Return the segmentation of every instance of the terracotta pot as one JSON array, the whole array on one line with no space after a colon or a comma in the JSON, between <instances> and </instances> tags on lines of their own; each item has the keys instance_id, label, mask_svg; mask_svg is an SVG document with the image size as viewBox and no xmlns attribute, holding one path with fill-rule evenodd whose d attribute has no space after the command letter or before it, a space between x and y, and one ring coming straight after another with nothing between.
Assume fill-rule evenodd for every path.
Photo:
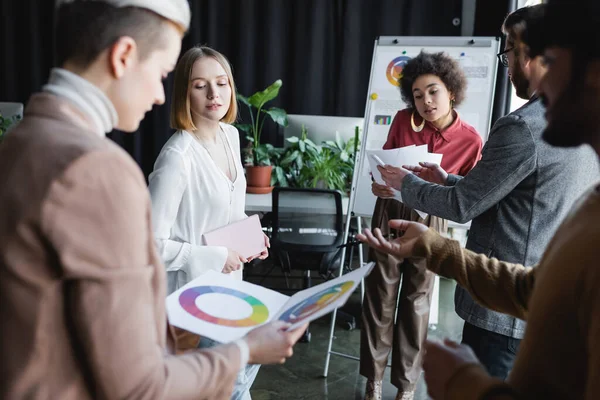
<instances>
[{"instance_id":1,"label":"terracotta pot","mask_svg":"<svg viewBox=\"0 0 600 400\"><path fill-rule=\"evenodd\" d=\"M246 166L246 171L247 187L259 187L263 188L270 187L271 179L272 166Z\"/></svg>"}]
</instances>

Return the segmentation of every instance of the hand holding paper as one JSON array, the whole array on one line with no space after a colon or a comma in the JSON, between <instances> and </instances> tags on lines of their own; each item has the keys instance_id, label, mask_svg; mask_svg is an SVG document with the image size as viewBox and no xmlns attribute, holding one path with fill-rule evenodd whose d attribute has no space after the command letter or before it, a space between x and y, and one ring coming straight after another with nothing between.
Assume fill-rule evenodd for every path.
<instances>
[{"instance_id":1,"label":"hand holding paper","mask_svg":"<svg viewBox=\"0 0 600 400\"><path fill-rule=\"evenodd\" d=\"M427 162L420 162L419 165L412 166L408 165L403 165L403 169L404 168L410 171L424 180L434 184L445 185L448 177L448 174L439 164Z\"/></svg>"},{"instance_id":2,"label":"hand holding paper","mask_svg":"<svg viewBox=\"0 0 600 400\"><path fill-rule=\"evenodd\" d=\"M284 329L291 332L300 329L309 322L326 314L343 305L354 291L362 279L372 268L374 264L370 264L337 278L301 291L290 297L251 283L237 280L211 270L187 284L166 298L167 312L171 324L182 329L225 343L241 338L255 328L271 321L282 321Z\"/></svg>"},{"instance_id":3,"label":"hand holding paper","mask_svg":"<svg viewBox=\"0 0 600 400\"><path fill-rule=\"evenodd\" d=\"M384 185L379 184L376 182L372 182L372 187L371 189L373 194L378 197L383 199L388 198L393 198L394 196L394 189L393 189L388 186L384 184Z\"/></svg>"},{"instance_id":4,"label":"hand holding paper","mask_svg":"<svg viewBox=\"0 0 600 400\"><path fill-rule=\"evenodd\" d=\"M422 145L418 146L412 145L389 150L367 150L366 154L367 156L372 175L376 183L383 185L390 185L385 182L381 174L380 167L383 162L386 170L390 170L390 167L399 168L404 165L419 165L420 162L424 162L441 164L442 154L429 153L427 150L427 145ZM402 177L406 176L406 172Z\"/></svg>"},{"instance_id":5,"label":"hand holding paper","mask_svg":"<svg viewBox=\"0 0 600 400\"><path fill-rule=\"evenodd\" d=\"M419 173L424 173L425 177L430 179L421 178L430 181L432 180L436 180L445 182L447 178L447 173L439 166L439 162L419 162L419 167L414 166L408 168L400 167L396 167L388 165L384 167L376 167L378 168L384 182L389 186L397 190L401 190L403 181L406 176L418 169ZM441 162L441 154L427 154L429 159L439 158Z\"/></svg>"},{"instance_id":6,"label":"hand holding paper","mask_svg":"<svg viewBox=\"0 0 600 400\"><path fill-rule=\"evenodd\" d=\"M372 191L375 196L382 198L393 198L402 203L402 197L400 192L404 178L409 174L414 172L409 168L403 168L407 165L418 166L440 164L442 159L442 154L428 153L426 145L417 146L413 145L389 150L367 150L366 153L373 178L375 182L372 186ZM426 218L427 214L418 210L414 210L419 214L422 219ZM443 176L440 171L433 169L435 176Z\"/></svg>"},{"instance_id":7,"label":"hand holding paper","mask_svg":"<svg viewBox=\"0 0 600 400\"><path fill-rule=\"evenodd\" d=\"M379 166L377 167L381 175L383 180L386 184L388 186L397 190L401 190L402 186L402 182L405 176L412 173L410 171L400 167L396 167L389 165L383 167Z\"/></svg>"},{"instance_id":8,"label":"hand holding paper","mask_svg":"<svg viewBox=\"0 0 600 400\"><path fill-rule=\"evenodd\" d=\"M245 336L245 340L248 345L250 352L249 364L269 364L284 363L286 358L292 357L293 352L292 347L301 337L308 326L307 323L295 330L288 330L290 324L280 321L274 321L257 328L251 331Z\"/></svg>"},{"instance_id":9,"label":"hand holding paper","mask_svg":"<svg viewBox=\"0 0 600 400\"><path fill-rule=\"evenodd\" d=\"M392 150L366 150L367 157L372 175L375 182L380 185L386 185L382 178L377 166L382 165L396 165L398 157L398 149L394 149ZM408 146L413 148L416 146Z\"/></svg>"}]
</instances>

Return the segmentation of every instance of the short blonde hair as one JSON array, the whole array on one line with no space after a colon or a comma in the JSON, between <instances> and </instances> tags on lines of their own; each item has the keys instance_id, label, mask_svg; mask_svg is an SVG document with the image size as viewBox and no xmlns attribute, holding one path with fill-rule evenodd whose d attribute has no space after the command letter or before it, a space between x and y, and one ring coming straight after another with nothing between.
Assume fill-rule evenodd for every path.
<instances>
[{"instance_id":1,"label":"short blonde hair","mask_svg":"<svg viewBox=\"0 0 600 400\"><path fill-rule=\"evenodd\" d=\"M190 103L191 75L194 64L198 59L205 57L211 57L217 61L224 69L228 77L231 90L231 96L229 109L221 121L227 123L233 123L237 118L238 108L237 110L236 90L231 65L225 56L219 52L207 46L194 46L183 55L176 66L172 99L171 105L170 124L173 129L182 130L196 130L191 114Z\"/></svg>"}]
</instances>

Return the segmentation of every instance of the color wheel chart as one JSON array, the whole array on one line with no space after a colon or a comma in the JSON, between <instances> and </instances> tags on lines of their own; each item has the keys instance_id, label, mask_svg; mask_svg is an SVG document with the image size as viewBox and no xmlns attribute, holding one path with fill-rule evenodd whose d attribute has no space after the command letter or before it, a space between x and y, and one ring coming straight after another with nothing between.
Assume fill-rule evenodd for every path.
<instances>
[{"instance_id":1,"label":"color wheel chart","mask_svg":"<svg viewBox=\"0 0 600 400\"><path fill-rule=\"evenodd\" d=\"M388 80L392 85L396 86L400 86L400 80L402 75L402 71L407 62L411 59L411 57L405 56L400 56L393 59L388 65L386 71L386 76Z\"/></svg>"},{"instance_id":2,"label":"color wheel chart","mask_svg":"<svg viewBox=\"0 0 600 400\"><path fill-rule=\"evenodd\" d=\"M340 283L315 294L287 310L279 317L279 319L293 324L298 321L303 319L319 311L331 303L339 298L353 287L354 283L353 281L348 281L346 282Z\"/></svg>"},{"instance_id":3,"label":"color wheel chart","mask_svg":"<svg viewBox=\"0 0 600 400\"><path fill-rule=\"evenodd\" d=\"M249 327L258 325L267 321L269 317L269 311L265 304L256 298L252 296L237 290L219 286L198 286L187 289L180 294L179 298L179 302L184 310L193 316L203 321L221 326L234 327ZM216 293L227 295L231 295L244 301L250 305L252 309L252 313L248 318L234 319L227 319L214 316L198 308L196 304L196 300L199 296Z\"/></svg>"}]
</instances>

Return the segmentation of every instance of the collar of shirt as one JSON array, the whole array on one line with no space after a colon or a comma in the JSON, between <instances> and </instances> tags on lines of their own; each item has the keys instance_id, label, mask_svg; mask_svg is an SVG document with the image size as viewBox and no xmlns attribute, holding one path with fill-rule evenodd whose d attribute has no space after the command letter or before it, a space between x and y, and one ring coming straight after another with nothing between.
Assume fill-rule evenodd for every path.
<instances>
[{"instance_id":1,"label":"collar of shirt","mask_svg":"<svg viewBox=\"0 0 600 400\"><path fill-rule=\"evenodd\" d=\"M453 122L447 127L443 131L433 125L431 122L427 121L426 120L425 127L430 129L441 136L446 142L450 142L453 139L457 132L462 131L462 122L457 111L454 109L456 116Z\"/></svg>"}]
</instances>

